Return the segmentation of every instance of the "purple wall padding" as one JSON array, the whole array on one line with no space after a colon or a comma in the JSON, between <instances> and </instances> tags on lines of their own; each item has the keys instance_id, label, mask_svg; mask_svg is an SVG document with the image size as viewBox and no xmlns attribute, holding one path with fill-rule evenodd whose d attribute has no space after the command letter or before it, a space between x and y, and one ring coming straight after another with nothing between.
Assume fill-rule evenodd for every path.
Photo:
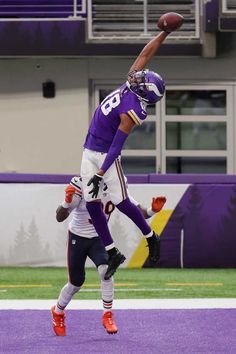
<instances>
[{"instance_id":1,"label":"purple wall padding","mask_svg":"<svg viewBox=\"0 0 236 354\"><path fill-rule=\"evenodd\" d=\"M138 175L127 175L128 183L133 184L145 184L149 183L149 175L145 174L142 174Z\"/></svg>"},{"instance_id":2,"label":"purple wall padding","mask_svg":"<svg viewBox=\"0 0 236 354\"><path fill-rule=\"evenodd\" d=\"M60 184L64 184L69 183L71 179L74 175L66 175L46 174L26 174L10 173L12 174L6 173L0 173L0 183L39 183Z\"/></svg>"},{"instance_id":3,"label":"purple wall padding","mask_svg":"<svg viewBox=\"0 0 236 354\"><path fill-rule=\"evenodd\" d=\"M156 267L181 267L181 249L183 249L183 263L184 267L195 268L236 268L236 179L236 175L157 175L152 174L148 175L131 175L127 177L130 184L146 184L150 183L157 184L189 184L188 188L178 202L161 235L161 258ZM72 175L32 174L0 173L0 183L34 183L65 184L69 183ZM184 241L181 248L181 238Z\"/></svg>"},{"instance_id":4,"label":"purple wall padding","mask_svg":"<svg viewBox=\"0 0 236 354\"><path fill-rule=\"evenodd\" d=\"M145 184L149 183L166 184L205 184L229 184L236 183L236 175L225 175L221 174L207 175L198 174L200 175L184 174L143 174L137 175L127 175L128 182L131 184ZM60 184L64 184L69 183L70 179L75 175L57 174L32 174L4 173L0 173L0 183L41 183Z\"/></svg>"},{"instance_id":5,"label":"purple wall padding","mask_svg":"<svg viewBox=\"0 0 236 354\"><path fill-rule=\"evenodd\" d=\"M185 184L200 184L198 183L215 184L220 183L225 184L232 183L236 183L236 175L211 174L210 175L200 174L168 174L162 175L158 174L150 174L149 177L149 183L168 184L168 183Z\"/></svg>"},{"instance_id":6,"label":"purple wall padding","mask_svg":"<svg viewBox=\"0 0 236 354\"><path fill-rule=\"evenodd\" d=\"M181 232L183 239L183 266L186 268L236 268L236 195L236 184L196 184L190 186L177 205L168 222L161 236L161 258L158 267L180 267Z\"/></svg>"}]
</instances>

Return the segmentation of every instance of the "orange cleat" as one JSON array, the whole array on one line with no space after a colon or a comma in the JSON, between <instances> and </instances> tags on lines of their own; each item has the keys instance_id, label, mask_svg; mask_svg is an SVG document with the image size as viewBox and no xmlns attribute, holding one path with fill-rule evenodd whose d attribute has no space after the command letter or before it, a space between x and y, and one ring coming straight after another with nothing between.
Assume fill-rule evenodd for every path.
<instances>
[{"instance_id":1,"label":"orange cleat","mask_svg":"<svg viewBox=\"0 0 236 354\"><path fill-rule=\"evenodd\" d=\"M116 325L113 317L113 313L110 311L108 311L104 313L102 319L102 323L108 334L114 334L118 332L118 329Z\"/></svg>"},{"instance_id":2,"label":"orange cleat","mask_svg":"<svg viewBox=\"0 0 236 354\"><path fill-rule=\"evenodd\" d=\"M60 313L56 313L55 311L55 307L54 305L51 309L51 311L53 322L53 329L56 335L59 336L65 336L66 334L65 318L65 314L64 312Z\"/></svg>"}]
</instances>

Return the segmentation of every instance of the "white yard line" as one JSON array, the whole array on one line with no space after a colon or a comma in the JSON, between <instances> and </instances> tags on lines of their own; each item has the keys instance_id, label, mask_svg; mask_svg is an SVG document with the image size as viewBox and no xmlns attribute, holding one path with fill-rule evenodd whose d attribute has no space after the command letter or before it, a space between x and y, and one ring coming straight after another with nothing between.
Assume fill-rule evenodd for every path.
<instances>
[{"instance_id":1,"label":"white yard line","mask_svg":"<svg viewBox=\"0 0 236 354\"><path fill-rule=\"evenodd\" d=\"M199 299L124 299L114 300L113 309L236 309L236 298L208 298L206 299L203 298ZM27 309L36 310L49 310L54 303L55 305L56 299L54 300L0 300L0 310L5 310L9 309L16 310L23 310ZM101 300L72 300L70 304L68 305L68 309L75 310L101 310L102 308Z\"/></svg>"}]
</instances>

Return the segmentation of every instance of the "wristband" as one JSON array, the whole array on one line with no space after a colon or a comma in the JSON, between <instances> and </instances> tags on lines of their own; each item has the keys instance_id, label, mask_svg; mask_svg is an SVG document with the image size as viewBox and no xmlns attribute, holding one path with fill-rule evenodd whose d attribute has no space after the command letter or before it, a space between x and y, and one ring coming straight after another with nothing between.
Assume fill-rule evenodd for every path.
<instances>
[{"instance_id":1,"label":"wristband","mask_svg":"<svg viewBox=\"0 0 236 354\"><path fill-rule=\"evenodd\" d=\"M68 209L70 207L70 203L67 203L66 201L62 201L64 202L60 205L65 209Z\"/></svg>"},{"instance_id":2,"label":"wristband","mask_svg":"<svg viewBox=\"0 0 236 354\"><path fill-rule=\"evenodd\" d=\"M152 216L156 214L157 213L153 211L151 207L150 207L148 208L147 209L147 215L151 217Z\"/></svg>"}]
</instances>

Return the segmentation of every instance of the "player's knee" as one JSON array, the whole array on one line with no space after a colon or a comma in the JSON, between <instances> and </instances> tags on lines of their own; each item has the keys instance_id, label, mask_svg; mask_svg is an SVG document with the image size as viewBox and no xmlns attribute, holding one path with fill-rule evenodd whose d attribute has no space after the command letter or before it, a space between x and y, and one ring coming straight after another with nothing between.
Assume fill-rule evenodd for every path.
<instances>
[{"instance_id":1,"label":"player's knee","mask_svg":"<svg viewBox=\"0 0 236 354\"><path fill-rule=\"evenodd\" d=\"M70 280L72 286L80 288L83 284L85 280L85 274L81 274L78 276L74 277L73 276Z\"/></svg>"},{"instance_id":2,"label":"player's knee","mask_svg":"<svg viewBox=\"0 0 236 354\"><path fill-rule=\"evenodd\" d=\"M98 272L102 281L108 281L106 282L110 281L113 281L113 277L107 280L104 279L105 274L107 270L108 265L106 264L102 264L100 265L99 265L97 269L98 269Z\"/></svg>"},{"instance_id":3,"label":"player's knee","mask_svg":"<svg viewBox=\"0 0 236 354\"><path fill-rule=\"evenodd\" d=\"M79 291L80 287L81 286L76 286L72 284L69 282L68 281L67 288L67 292L71 294L72 296Z\"/></svg>"}]
</instances>

